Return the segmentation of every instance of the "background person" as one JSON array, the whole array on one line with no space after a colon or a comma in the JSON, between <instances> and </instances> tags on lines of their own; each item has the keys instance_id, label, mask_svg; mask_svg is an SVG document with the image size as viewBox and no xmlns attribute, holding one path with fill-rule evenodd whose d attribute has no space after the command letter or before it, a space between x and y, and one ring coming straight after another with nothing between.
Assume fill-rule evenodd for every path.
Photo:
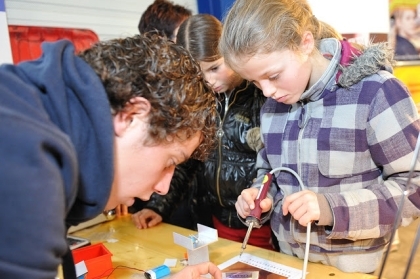
<instances>
[{"instance_id":1,"label":"background person","mask_svg":"<svg viewBox=\"0 0 420 279\"><path fill-rule=\"evenodd\" d=\"M396 59L401 60L412 60L417 58L420 59L419 52L416 47L414 43L417 39L419 42L420 36L416 21L417 17L417 13L416 9L409 7L402 6L394 9L392 16L393 24L393 31L395 39L394 43Z\"/></svg>"},{"instance_id":2,"label":"background person","mask_svg":"<svg viewBox=\"0 0 420 279\"><path fill-rule=\"evenodd\" d=\"M406 87L389 72L393 52L385 43L357 47L348 42L326 37L321 24L312 13L311 8L306 1L272 0L236 0L226 17L223 32L219 46L226 63L244 78L256 84L268 98L261 111L261 130L264 146L257 159L258 177L252 188L244 190L236 203L236 207L241 217L245 217L252 207L263 177L267 172L274 171L274 180L267 199L260 202L264 212L269 212L271 226L277 237L281 252L303 258L306 244L306 226L311 225L309 260L334 266L345 272L374 272L381 261L384 249L389 241L397 209L407 184L413 153L420 130L420 124L417 110ZM405 225L420 216L420 187L407 198L400 222ZM419 183L418 165L412 182ZM289 170L275 171L279 166Z\"/></svg>"},{"instance_id":3,"label":"background person","mask_svg":"<svg viewBox=\"0 0 420 279\"><path fill-rule=\"evenodd\" d=\"M136 197L147 200L153 192L166 195L175 167L191 157L203 160L214 145L213 135L215 131L216 110L213 92L206 85L200 68L187 51L164 38L154 35L149 38L139 35L135 37L99 42L76 57L73 44L66 40L42 44L43 54L38 60L0 66L0 157L8 160L0 160L0 222L1 228L0 273L2 278L55 278L59 265L63 264L66 278L75 278L74 265L66 238L67 228L95 217L103 211L112 209L120 204L131 205ZM187 267L171 278L199 278L209 272L216 278L221 279L221 271L211 262ZM16 210L8 210L12 205Z\"/></svg>"},{"instance_id":4,"label":"background person","mask_svg":"<svg viewBox=\"0 0 420 279\"><path fill-rule=\"evenodd\" d=\"M155 0L144 12L141 17L138 25L138 29L141 34L152 31L157 31L160 36L165 36L169 39L175 42L176 41L176 37L179 27L183 21L192 15L192 11L180 5L174 4L170 1L164 0Z\"/></svg>"}]
</instances>

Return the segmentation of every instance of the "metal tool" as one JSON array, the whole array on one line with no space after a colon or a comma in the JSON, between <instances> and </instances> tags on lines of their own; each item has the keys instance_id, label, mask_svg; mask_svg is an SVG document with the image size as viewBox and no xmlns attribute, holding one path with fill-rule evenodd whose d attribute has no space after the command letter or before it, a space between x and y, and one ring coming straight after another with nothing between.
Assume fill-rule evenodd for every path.
<instances>
[{"instance_id":1,"label":"metal tool","mask_svg":"<svg viewBox=\"0 0 420 279\"><path fill-rule=\"evenodd\" d=\"M103 211L103 215L105 216L107 220L113 220L116 216L116 209L110 209L112 210L107 210Z\"/></svg>"},{"instance_id":2,"label":"metal tool","mask_svg":"<svg viewBox=\"0 0 420 279\"><path fill-rule=\"evenodd\" d=\"M251 211L249 216L247 216L245 221L248 227L248 229L241 247L240 257L241 256L247 245L251 232L253 228L260 228L262 225L260 217L261 217L262 210L260 206L260 202L267 196L267 193L271 183L273 175L271 173L267 173L263 179L262 186L261 186L258 194L254 202L254 209Z\"/></svg>"}]
</instances>

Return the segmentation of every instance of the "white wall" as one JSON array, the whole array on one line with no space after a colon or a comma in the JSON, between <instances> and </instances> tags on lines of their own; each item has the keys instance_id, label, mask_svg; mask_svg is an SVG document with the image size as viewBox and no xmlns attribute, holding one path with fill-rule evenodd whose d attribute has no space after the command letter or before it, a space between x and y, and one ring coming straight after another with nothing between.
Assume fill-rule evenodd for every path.
<instances>
[{"instance_id":1,"label":"white wall","mask_svg":"<svg viewBox=\"0 0 420 279\"><path fill-rule=\"evenodd\" d=\"M314 14L319 20L323 20L331 25L339 32L343 34L348 33L388 33L390 28L389 17L389 0L308 0L308 1L312 8Z\"/></svg>"},{"instance_id":2,"label":"white wall","mask_svg":"<svg viewBox=\"0 0 420 279\"><path fill-rule=\"evenodd\" d=\"M4 4L4 0L0 0L0 64L5 63L11 63L13 62L10 43L10 40L8 32L7 22Z\"/></svg>"},{"instance_id":3,"label":"white wall","mask_svg":"<svg viewBox=\"0 0 420 279\"><path fill-rule=\"evenodd\" d=\"M144 11L154 0L5 0L8 24L11 25L23 25L53 27L80 28L92 29L99 37L102 40L120 37L131 36L139 33L137 27L141 15ZM198 11L196 0L172 0L172 2L182 5L192 10L194 14Z\"/></svg>"},{"instance_id":4,"label":"white wall","mask_svg":"<svg viewBox=\"0 0 420 279\"><path fill-rule=\"evenodd\" d=\"M137 27L141 14L154 0L5 0L8 24L13 25L48 26L56 27L87 28L96 32L101 39L106 39L133 35L138 33ZM340 33L387 33L389 29L389 23L388 0L308 0L312 7L315 15L335 27ZM173 2L184 6L198 13L197 0L172 0Z\"/></svg>"}]
</instances>

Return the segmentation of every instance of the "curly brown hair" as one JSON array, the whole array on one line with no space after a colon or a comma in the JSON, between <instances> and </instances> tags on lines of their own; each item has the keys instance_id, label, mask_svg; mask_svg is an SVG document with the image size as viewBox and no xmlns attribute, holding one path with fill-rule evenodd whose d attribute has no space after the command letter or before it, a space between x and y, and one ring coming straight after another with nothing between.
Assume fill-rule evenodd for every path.
<instances>
[{"instance_id":1,"label":"curly brown hair","mask_svg":"<svg viewBox=\"0 0 420 279\"><path fill-rule=\"evenodd\" d=\"M203 140L192 156L194 159L204 160L215 145L216 115L215 96L211 88L207 86L198 63L191 57L188 51L166 39L154 34L150 34L99 42L78 55L91 66L102 81L108 96L113 114L122 111L131 98L139 96L146 98L151 104L149 132L149 144L155 144L164 143L168 137L189 138L194 135L197 131L201 131Z\"/></svg>"}]
</instances>

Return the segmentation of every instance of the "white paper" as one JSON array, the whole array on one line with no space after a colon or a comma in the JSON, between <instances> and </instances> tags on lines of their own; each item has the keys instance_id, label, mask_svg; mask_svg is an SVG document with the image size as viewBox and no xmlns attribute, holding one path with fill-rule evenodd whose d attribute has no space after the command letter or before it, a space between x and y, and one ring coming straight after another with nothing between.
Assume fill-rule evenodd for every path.
<instances>
[{"instance_id":1,"label":"white paper","mask_svg":"<svg viewBox=\"0 0 420 279\"><path fill-rule=\"evenodd\" d=\"M165 259L164 264L165 265L169 267L175 267L177 263L177 259Z\"/></svg>"},{"instance_id":2,"label":"white paper","mask_svg":"<svg viewBox=\"0 0 420 279\"><path fill-rule=\"evenodd\" d=\"M82 261L78 263L75 266L76 272L76 276L78 277L82 275L87 273L88 271L86 265L84 261Z\"/></svg>"}]
</instances>

